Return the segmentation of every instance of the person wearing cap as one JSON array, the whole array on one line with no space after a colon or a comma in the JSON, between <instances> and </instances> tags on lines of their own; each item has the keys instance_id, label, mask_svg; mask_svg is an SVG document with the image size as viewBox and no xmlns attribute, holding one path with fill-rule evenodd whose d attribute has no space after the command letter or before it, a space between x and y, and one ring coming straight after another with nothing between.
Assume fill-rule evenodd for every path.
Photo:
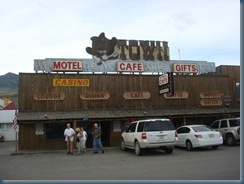
<instances>
[{"instance_id":1,"label":"person wearing cap","mask_svg":"<svg viewBox=\"0 0 244 184\"><path fill-rule=\"evenodd\" d=\"M64 132L65 140L67 143L67 154L69 154L73 155L73 145L74 137L75 133L73 128L69 127L71 126L69 122L67 125L67 127Z\"/></svg>"}]
</instances>

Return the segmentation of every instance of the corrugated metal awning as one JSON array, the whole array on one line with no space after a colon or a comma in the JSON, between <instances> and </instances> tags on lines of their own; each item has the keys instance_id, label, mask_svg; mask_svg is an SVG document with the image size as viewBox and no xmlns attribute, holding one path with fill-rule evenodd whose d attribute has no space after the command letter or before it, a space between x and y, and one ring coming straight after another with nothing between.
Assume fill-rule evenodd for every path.
<instances>
[{"instance_id":1,"label":"corrugated metal awning","mask_svg":"<svg viewBox=\"0 0 244 184\"><path fill-rule=\"evenodd\" d=\"M238 107L197 107L193 108L167 109L139 109L141 110L132 109L110 110L112 109L106 110L84 110L70 111L66 111L32 112L19 112L17 117L18 121L29 121L52 120L57 120L78 119L92 119L123 118L127 118L150 117L165 117L172 116L170 117L183 116L190 116L205 115L207 116L212 115L223 114L240 113L240 108Z\"/></svg>"}]
</instances>

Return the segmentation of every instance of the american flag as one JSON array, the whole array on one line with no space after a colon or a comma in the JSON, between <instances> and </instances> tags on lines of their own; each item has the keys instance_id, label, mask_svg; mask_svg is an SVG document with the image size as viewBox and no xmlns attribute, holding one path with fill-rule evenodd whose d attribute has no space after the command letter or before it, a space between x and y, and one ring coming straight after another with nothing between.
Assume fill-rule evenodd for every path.
<instances>
[{"instance_id":1,"label":"american flag","mask_svg":"<svg viewBox=\"0 0 244 184\"><path fill-rule=\"evenodd\" d=\"M17 110L15 110L15 115L13 121L13 129L16 130L17 128Z\"/></svg>"}]
</instances>

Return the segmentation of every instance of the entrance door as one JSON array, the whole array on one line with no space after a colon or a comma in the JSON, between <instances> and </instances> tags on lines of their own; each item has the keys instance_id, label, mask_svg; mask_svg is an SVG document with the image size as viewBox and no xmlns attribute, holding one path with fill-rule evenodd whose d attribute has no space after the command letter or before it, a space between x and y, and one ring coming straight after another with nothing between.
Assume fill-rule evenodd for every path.
<instances>
[{"instance_id":1,"label":"entrance door","mask_svg":"<svg viewBox=\"0 0 244 184\"><path fill-rule=\"evenodd\" d=\"M94 129L94 122L84 121L77 121L77 127L79 127L83 126L88 135L88 138L86 142L86 147L88 148L92 148L93 146L93 139L92 132ZM103 122L96 122L99 126L101 129L101 139L103 146L109 146L110 144L110 122L104 121L105 122L101 121Z\"/></svg>"},{"instance_id":2,"label":"entrance door","mask_svg":"<svg viewBox=\"0 0 244 184\"><path fill-rule=\"evenodd\" d=\"M87 121L77 121L77 127L83 127L86 132L88 136L87 140L86 141L86 147L88 148L92 148L93 143L92 130L92 125L93 127L92 123L91 123Z\"/></svg>"},{"instance_id":3,"label":"entrance door","mask_svg":"<svg viewBox=\"0 0 244 184\"><path fill-rule=\"evenodd\" d=\"M101 139L103 146L109 146L110 144L110 122L106 122L108 121L104 122L100 122L101 132Z\"/></svg>"}]
</instances>

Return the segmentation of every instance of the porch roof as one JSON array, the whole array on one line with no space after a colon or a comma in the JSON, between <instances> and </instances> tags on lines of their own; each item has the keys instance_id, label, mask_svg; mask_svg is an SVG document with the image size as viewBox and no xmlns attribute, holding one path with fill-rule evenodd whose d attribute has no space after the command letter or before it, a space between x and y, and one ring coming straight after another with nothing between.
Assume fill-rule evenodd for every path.
<instances>
[{"instance_id":1,"label":"porch roof","mask_svg":"<svg viewBox=\"0 0 244 184\"><path fill-rule=\"evenodd\" d=\"M146 117L144 118L155 117L163 117L196 116L210 116L220 114L240 113L240 107L192 107L190 108L185 108L163 109L112 109L90 110L85 110L63 111L50 111L36 112L24 111L26 112L19 111L17 117L18 121L35 121L56 120L60 120L75 119L79 120L88 119L108 119L131 118L141 118Z\"/></svg>"}]
</instances>

